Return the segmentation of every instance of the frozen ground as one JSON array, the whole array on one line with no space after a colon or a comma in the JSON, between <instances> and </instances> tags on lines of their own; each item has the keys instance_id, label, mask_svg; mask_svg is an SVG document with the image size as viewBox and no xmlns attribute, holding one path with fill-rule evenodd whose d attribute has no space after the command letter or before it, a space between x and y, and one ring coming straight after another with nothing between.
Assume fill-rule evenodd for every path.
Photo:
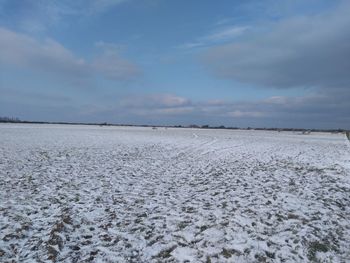
<instances>
[{"instance_id":1,"label":"frozen ground","mask_svg":"<svg viewBox=\"0 0 350 263\"><path fill-rule=\"evenodd\" d=\"M284 132L179 129L79 126L49 125L2 125L0 127L0 262L187 262L350 262L350 145L344 134L331 134L315 133L308 135Z\"/></svg>"}]
</instances>

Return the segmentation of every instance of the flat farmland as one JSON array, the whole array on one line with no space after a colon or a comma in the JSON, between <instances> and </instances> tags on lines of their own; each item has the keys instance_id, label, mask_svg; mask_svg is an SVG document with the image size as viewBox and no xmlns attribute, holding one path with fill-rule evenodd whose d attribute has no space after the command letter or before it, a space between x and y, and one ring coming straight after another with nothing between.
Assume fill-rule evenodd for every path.
<instances>
[{"instance_id":1,"label":"flat farmland","mask_svg":"<svg viewBox=\"0 0 350 263\"><path fill-rule=\"evenodd\" d=\"M350 262L350 144L344 134L316 133L305 135L295 132L256 131L252 130L219 130L160 128L82 126L76 125L40 125L0 124L0 262L7 262Z\"/></svg>"}]
</instances>

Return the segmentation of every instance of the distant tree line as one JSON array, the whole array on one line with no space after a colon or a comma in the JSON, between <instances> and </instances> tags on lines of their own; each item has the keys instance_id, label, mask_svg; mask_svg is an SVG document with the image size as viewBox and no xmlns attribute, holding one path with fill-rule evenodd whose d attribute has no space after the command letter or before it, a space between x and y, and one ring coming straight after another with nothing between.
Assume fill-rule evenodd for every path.
<instances>
[{"instance_id":1,"label":"distant tree line","mask_svg":"<svg viewBox=\"0 0 350 263\"><path fill-rule=\"evenodd\" d=\"M210 129L221 129L238 130L236 129L245 130L257 130L276 131L280 132L284 131L301 132L304 134L309 134L312 132L324 132L341 133L345 133L350 141L350 131L345 130L340 128L338 129L314 129L292 128L264 128L260 127L255 128L249 127L235 127L231 126L229 127L222 125L217 126L203 125L192 124L188 125L150 125L144 124L146 125L122 124L114 124L105 122L99 123L90 123L68 122L59 122L37 121L23 121L18 118L14 117L0 117L0 123L21 123L44 124L57 124L80 125L98 125L102 127L105 126L128 126L145 127L149 127L178 128L187 128Z\"/></svg>"},{"instance_id":2,"label":"distant tree line","mask_svg":"<svg viewBox=\"0 0 350 263\"><path fill-rule=\"evenodd\" d=\"M169 127L188 128L211 129L228 129L232 130L236 129L245 130L258 130L275 131L282 132L282 131L303 132L303 134L308 134L312 132L325 132L342 133L346 132L346 130L341 128L337 129L315 129L295 128L277 128L271 127L273 128L259 127L254 128L250 127L227 127L222 125L218 126L201 125L191 124L190 125L184 126L179 125L175 126L171 126Z\"/></svg>"},{"instance_id":3,"label":"distant tree line","mask_svg":"<svg viewBox=\"0 0 350 263\"><path fill-rule=\"evenodd\" d=\"M14 117L1 117L0 115L0 122L11 123L17 123L22 121L18 118Z\"/></svg>"}]
</instances>

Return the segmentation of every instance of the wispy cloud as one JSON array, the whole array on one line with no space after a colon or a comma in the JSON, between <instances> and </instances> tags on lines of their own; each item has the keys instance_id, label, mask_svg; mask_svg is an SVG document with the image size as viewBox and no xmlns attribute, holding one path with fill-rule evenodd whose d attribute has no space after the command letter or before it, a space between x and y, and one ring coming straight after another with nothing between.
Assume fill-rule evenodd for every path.
<instances>
[{"instance_id":1,"label":"wispy cloud","mask_svg":"<svg viewBox=\"0 0 350 263\"><path fill-rule=\"evenodd\" d=\"M231 40L236 37L240 35L246 31L251 27L247 26L232 26L234 27L229 27L221 30L215 33L209 35L205 37L203 37L203 39L211 42L218 42L227 40Z\"/></svg>"},{"instance_id":2,"label":"wispy cloud","mask_svg":"<svg viewBox=\"0 0 350 263\"><path fill-rule=\"evenodd\" d=\"M205 46L206 45L205 42L199 41L197 42L191 42L182 44L177 46L177 48L182 49L191 49Z\"/></svg>"},{"instance_id":3,"label":"wispy cloud","mask_svg":"<svg viewBox=\"0 0 350 263\"><path fill-rule=\"evenodd\" d=\"M14 12L13 15L16 19L14 22L13 26L17 26L21 30L27 32L40 32L45 31L50 27L66 23L67 20L64 18L73 17L79 19L90 16L100 15L130 0L77 0L73 1L69 0L51 1L45 1L40 0L36 1L31 1L27 3L25 12ZM5 6L12 4L17 4L13 1L9 0L0 0L0 11L5 12Z\"/></svg>"},{"instance_id":4,"label":"wispy cloud","mask_svg":"<svg viewBox=\"0 0 350 263\"><path fill-rule=\"evenodd\" d=\"M193 41L179 45L178 47L184 49L189 49L208 46L219 44L232 40L236 38L244 33L251 28L249 27L251 26L230 26L228 27L220 28L220 29L210 33L204 36L200 37Z\"/></svg>"},{"instance_id":5,"label":"wispy cloud","mask_svg":"<svg viewBox=\"0 0 350 263\"><path fill-rule=\"evenodd\" d=\"M83 2L88 2L88 6L87 9L91 14L99 12L101 13L125 2L129 0L91 0L89 1L85 1Z\"/></svg>"},{"instance_id":6,"label":"wispy cloud","mask_svg":"<svg viewBox=\"0 0 350 263\"><path fill-rule=\"evenodd\" d=\"M125 45L124 45L113 43L106 42L102 41L99 41L95 43L95 45L96 47L101 49L104 53L118 53L125 49Z\"/></svg>"}]
</instances>

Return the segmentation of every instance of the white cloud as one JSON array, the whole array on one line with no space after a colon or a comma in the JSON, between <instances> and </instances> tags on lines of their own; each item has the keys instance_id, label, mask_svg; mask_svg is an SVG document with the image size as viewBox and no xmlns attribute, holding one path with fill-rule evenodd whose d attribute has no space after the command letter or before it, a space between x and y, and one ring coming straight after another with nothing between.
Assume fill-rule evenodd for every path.
<instances>
[{"instance_id":1,"label":"white cloud","mask_svg":"<svg viewBox=\"0 0 350 263\"><path fill-rule=\"evenodd\" d=\"M248 111L235 110L235 111L226 113L228 116L237 118L250 117L256 118L257 117L263 117L265 114L261 112L255 111Z\"/></svg>"},{"instance_id":2,"label":"white cloud","mask_svg":"<svg viewBox=\"0 0 350 263\"><path fill-rule=\"evenodd\" d=\"M151 96L152 99L156 101L161 105L167 107L171 107L182 106L190 104L190 100L186 98L169 94L162 94L160 95L155 95Z\"/></svg>"},{"instance_id":3,"label":"white cloud","mask_svg":"<svg viewBox=\"0 0 350 263\"><path fill-rule=\"evenodd\" d=\"M79 75L87 70L88 66L84 59L78 58L71 52L55 41L51 39L44 39L43 41L39 41L26 35L13 32L4 28L0 28L0 60L3 65L11 64L20 67L37 70L54 72L58 74Z\"/></svg>"},{"instance_id":4,"label":"white cloud","mask_svg":"<svg viewBox=\"0 0 350 263\"><path fill-rule=\"evenodd\" d=\"M142 73L139 68L129 61L121 58L116 54L104 54L97 57L92 61L91 65L92 69L108 78L112 79L121 80L126 80L134 78Z\"/></svg>"},{"instance_id":5,"label":"white cloud","mask_svg":"<svg viewBox=\"0 0 350 263\"><path fill-rule=\"evenodd\" d=\"M119 102L120 106L125 107L136 108L140 108L145 109L143 108L154 109L163 109L168 108L185 107L191 105L192 102L187 98L170 94L153 94L149 95L143 95L128 97Z\"/></svg>"},{"instance_id":6,"label":"white cloud","mask_svg":"<svg viewBox=\"0 0 350 263\"><path fill-rule=\"evenodd\" d=\"M141 116L165 116L178 115L176 116L192 113L194 109L194 107L188 106L185 107L174 107L166 108L146 109L132 109L130 110L132 114L135 114Z\"/></svg>"},{"instance_id":7,"label":"white cloud","mask_svg":"<svg viewBox=\"0 0 350 263\"><path fill-rule=\"evenodd\" d=\"M88 78L93 75L101 75L105 77L120 80L130 79L136 77L140 72L139 68L134 64L122 58L116 54L102 54L94 58L91 62L79 57L59 43L51 39L45 39L41 41L23 34L20 34L0 27L0 63L4 65L11 65L17 67L43 72L56 75L65 78L81 79Z\"/></svg>"}]
</instances>

